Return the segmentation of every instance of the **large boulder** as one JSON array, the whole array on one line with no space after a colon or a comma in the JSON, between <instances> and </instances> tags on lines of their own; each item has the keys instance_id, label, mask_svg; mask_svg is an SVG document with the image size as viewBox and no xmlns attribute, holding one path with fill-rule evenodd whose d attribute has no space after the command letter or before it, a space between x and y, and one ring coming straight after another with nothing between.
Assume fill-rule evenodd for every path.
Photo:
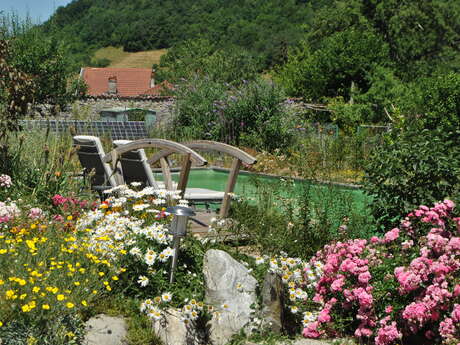
<instances>
[{"instance_id":1,"label":"large boulder","mask_svg":"<svg viewBox=\"0 0 460 345\"><path fill-rule=\"evenodd\" d=\"M127 326L125 320L120 317L113 317L101 314L89 319L86 323L86 334L83 343L85 345L126 345Z\"/></svg>"},{"instance_id":2,"label":"large boulder","mask_svg":"<svg viewBox=\"0 0 460 345\"><path fill-rule=\"evenodd\" d=\"M283 284L278 274L270 272L267 272L265 276L262 291L262 314L265 328L266 326L274 332L280 332L283 328L283 323L285 318L284 309L284 301Z\"/></svg>"},{"instance_id":3,"label":"large boulder","mask_svg":"<svg viewBox=\"0 0 460 345\"><path fill-rule=\"evenodd\" d=\"M171 308L166 311L162 319L153 321L153 329L157 336L162 340L165 345L205 345L205 338L202 330L198 330L195 323L193 322L186 324L181 320L181 315L180 311Z\"/></svg>"},{"instance_id":4,"label":"large boulder","mask_svg":"<svg viewBox=\"0 0 460 345\"><path fill-rule=\"evenodd\" d=\"M221 313L219 317L215 317L210 321L209 338L210 342L214 345L223 345L227 343L233 335L238 333L243 329L248 333L251 331L248 325L251 319L252 308L256 303L256 291L257 281L250 273L248 269L225 252L220 250L210 250L205 253L203 269L205 280L205 302L216 307Z\"/></svg>"}]
</instances>

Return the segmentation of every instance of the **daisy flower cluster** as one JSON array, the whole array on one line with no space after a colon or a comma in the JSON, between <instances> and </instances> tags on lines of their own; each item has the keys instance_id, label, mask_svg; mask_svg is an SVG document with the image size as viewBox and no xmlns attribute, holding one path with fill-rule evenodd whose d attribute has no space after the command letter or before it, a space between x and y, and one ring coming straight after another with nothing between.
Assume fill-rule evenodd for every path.
<instances>
[{"instance_id":1,"label":"daisy flower cluster","mask_svg":"<svg viewBox=\"0 0 460 345\"><path fill-rule=\"evenodd\" d=\"M256 257L255 261L256 265L266 264L268 260L268 271L279 275L286 289L286 293L288 297L288 301L287 306L291 313L299 316L304 327L311 323L316 321L318 315L317 308L317 304L311 301L313 295L317 284L322 274L323 266L318 260L314 265L299 258L288 257L285 253L281 253L282 255L278 257Z\"/></svg>"},{"instance_id":2,"label":"daisy flower cluster","mask_svg":"<svg viewBox=\"0 0 460 345\"><path fill-rule=\"evenodd\" d=\"M140 311L145 313L151 320L160 320L164 317L165 309L172 308L171 303L173 295L169 292L165 292L160 295L155 297L152 299L147 299L140 305ZM200 317L210 313L219 314L211 305L207 305L202 302L195 299L188 299L188 298L183 301L183 308L174 308L179 312L181 321L186 324L196 320Z\"/></svg>"},{"instance_id":3,"label":"daisy flower cluster","mask_svg":"<svg viewBox=\"0 0 460 345\"><path fill-rule=\"evenodd\" d=\"M76 226L79 231L85 232L88 239L89 250L103 257L110 262L120 264L127 269L121 278L126 286L130 286L131 291L135 291L135 296L140 296L146 300L140 305L140 310L145 313L151 318L158 320L163 315L164 309L186 303L182 310L183 320L193 320L201 314L205 305L201 302L186 302L172 301L173 293L167 292L160 293L159 289L169 285L170 262L175 250L171 248L172 237L168 230L173 216L166 213L166 205L171 202L187 206L186 200L180 200L179 191L158 190L148 187L138 191L127 186L118 186L106 192L109 197L95 210L87 212L84 216L79 219Z\"/></svg>"}]
</instances>

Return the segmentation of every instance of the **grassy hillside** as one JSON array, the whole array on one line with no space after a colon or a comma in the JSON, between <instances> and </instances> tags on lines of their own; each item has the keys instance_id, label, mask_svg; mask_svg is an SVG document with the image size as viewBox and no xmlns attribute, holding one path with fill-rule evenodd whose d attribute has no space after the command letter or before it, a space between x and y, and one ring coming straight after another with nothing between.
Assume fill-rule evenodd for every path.
<instances>
[{"instance_id":1,"label":"grassy hillside","mask_svg":"<svg viewBox=\"0 0 460 345\"><path fill-rule=\"evenodd\" d=\"M166 54L167 50L163 49L145 51L130 53L132 52L126 52L120 47L106 47L98 50L94 53L93 59L97 60L106 59L110 60L110 65L106 67L123 68L151 68L153 64L159 64L162 55Z\"/></svg>"}]
</instances>

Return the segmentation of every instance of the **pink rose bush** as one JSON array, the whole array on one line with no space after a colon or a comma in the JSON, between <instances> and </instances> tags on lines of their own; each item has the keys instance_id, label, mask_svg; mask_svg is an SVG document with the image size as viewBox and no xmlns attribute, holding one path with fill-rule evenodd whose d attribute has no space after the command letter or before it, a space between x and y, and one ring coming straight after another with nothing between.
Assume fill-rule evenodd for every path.
<instances>
[{"instance_id":1,"label":"pink rose bush","mask_svg":"<svg viewBox=\"0 0 460 345\"><path fill-rule=\"evenodd\" d=\"M353 334L365 342L373 341L378 345L388 345L400 343L402 339L414 336L424 337L432 343L455 344L460 343L460 217L454 217L454 203L448 199L431 207L421 206L403 219L399 227L388 231L382 238L374 237L369 240L359 239L334 243L326 246L311 259L310 266L318 262L323 265L322 274L315 286L315 294L313 300L320 305L318 317L304 325L304 336L312 338Z\"/></svg>"},{"instance_id":2,"label":"pink rose bush","mask_svg":"<svg viewBox=\"0 0 460 345\"><path fill-rule=\"evenodd\" d=\"M54 212L53 220L58 221L62 221L70 215L75 219L79 217L83 212L95 209L99 204L96 202L91 202L87 200L81 200L71 197L65 197L59 194L55 194L51 199L51 202L53 206L53 214Z\"/></svg>"}]
</instances>

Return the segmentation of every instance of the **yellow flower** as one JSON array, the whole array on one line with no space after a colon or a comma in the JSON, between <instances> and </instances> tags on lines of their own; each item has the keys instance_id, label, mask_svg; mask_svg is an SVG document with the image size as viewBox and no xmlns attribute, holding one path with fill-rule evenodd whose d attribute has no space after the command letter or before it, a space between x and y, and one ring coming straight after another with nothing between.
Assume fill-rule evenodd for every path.
<instances>
[{"instance_id":1,"label":"yellow flower","mask_svg":"<svg viewBox=\"0 0 460 345\"><path fill-rule=\"evenodd\" d=\"M81 304L86 307L88 305L86 301L87 300L83 300L82 299Z\"/></svg>"},{"instance_id":2,"label":"yellow flower","mask_svg":"<svg viewBox=\"0 0 460 345\"><path fill-rule=\"evenodd\" d=\"M74 307L74 304L70 302L68 302L67 304L66 302L66 307L70 309Z\"/></svg>"},{"instance_id":3,"label":"yellow flower","mask_svg":"<svg viewBox=\"0 0 460 345\"><path fill-rule=\"evenodd\" d=\"M116 281L120 279L116 276L114 276L113 275L112 280Z\"/></svg>"},{"instance_id":4,"label":"yellow flower","mask_svg":"<svg viewBox=\"0 0 460 345\"><path fill-rule=\"evenodd\" d=\"M68 216L67 217L68 222L69 221L73 219L74 218L70 215Z\"/></svg>"},{"instance_id":5,"label":"yellow flower","mask_svg":"<svg viewBox=\"0 0 460 345\"><path fill-rule=\"evenodd\" d=\"M57 296L57 300L60 301L64 300L65 298L65 296L61 294L58 294Z\"/></svg>"},{"instance_id":6,"label":"yellow flower","mask_svg":"<svg viewBox=\"0 0 460 345\"><path fill-rule=\"evenodd\" d=\"M3 322L0 321L0 327L4 326L3 325Z\"/></svg>"},{"instance_id":7,"label":"yellow flower","mask_svg":"<svg viewBox=\"0 0 460 345\"><path fill-rule=\"evenodd\" d=\"M74 282L74 283L75 286L79 286L80 284L80 282Z\"/></svg>"},{"instance_id":8,"label":"yellow flower","mask_svg":"<svg viewBox=\"0 0 460 345\"><path fill-rule=\"evenodd\" d=\"M42 307L42 309L47 310L51 309L49 308L51 307L47 304L43 304Z\"/></svg>"},{"instance_id":9,"label":"yellow flower","mask_svg":"<svg viewBox=\"0 0 460 345\"><path fill-rule=\"evenodd\" d=\"M31 309L29 305L27 304L22 306L21 307L22 311L25 312L29 312Z\"/></svg>"},{"instance_id":10,"label":"yellow flower","mask_svg":"<svg viewBox=\"0 0 460 345\"><path fill-rule=\"evenodd\" d=\"M36 287L33 287L32 291L35 293L38 293L40 291L40 287L34 286Z\"/></svg>"},{"instance_id":11,"label":"yellow flower","mask_svg":"<svg viewBox=\"0 0 460 345\"><path fill-rule=\"evenodd\" d=\"M13 290L10 290L6 291L5 295L6 297L6 299L15 299L15 292Z\"/></svg>"}]
</instances>

